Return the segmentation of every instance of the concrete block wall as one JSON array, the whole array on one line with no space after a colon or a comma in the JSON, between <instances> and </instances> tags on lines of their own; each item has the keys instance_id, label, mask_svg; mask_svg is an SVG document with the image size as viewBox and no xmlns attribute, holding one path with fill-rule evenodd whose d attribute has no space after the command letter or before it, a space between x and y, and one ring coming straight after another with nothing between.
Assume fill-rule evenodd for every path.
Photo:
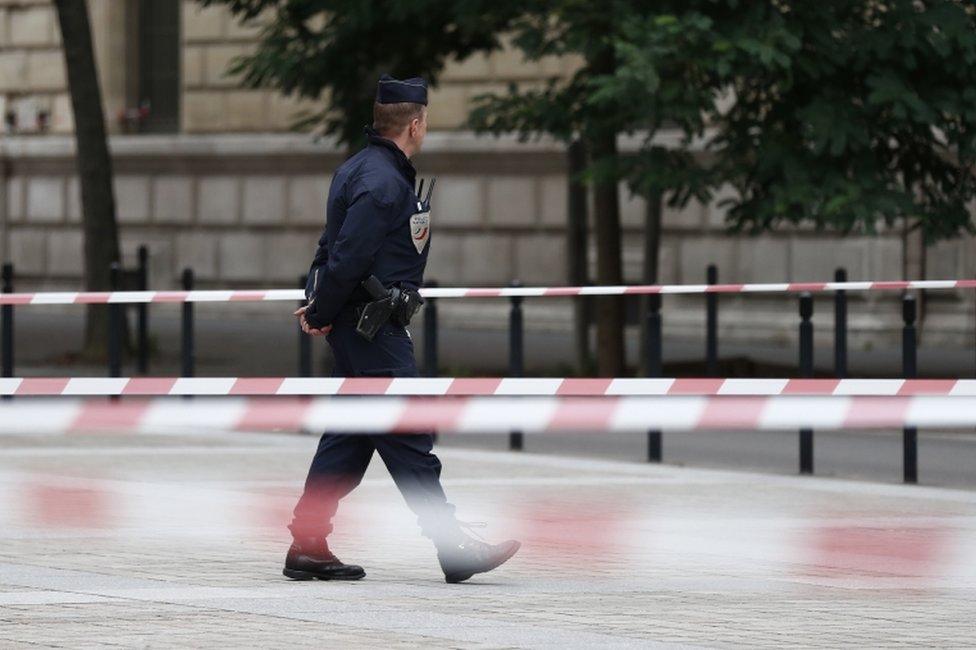
<instances>
[{"instance_id":1,"label":"concrete block wall","mask_svg":"<svg viewBox=\"0 0 976 650\"><path fill-rule=\"evenodd\" d=\"M0 0L0 112L13 111L17 116L16 133L70 133L73 129L73 119L56 10L51 0ZM87 0L89 9L96 63L98 69L107 126L112 132L120 129L116 116L135 102L130 93L135 81L130 78L129 63L137 44L132 41L137 36L129 32L133 3L128 0ZM47 113L49 120L46 129L37 121L40 113Z\"/></svg>"},{"instance_id":2,"label":"concrete block wall","mask_svg":"<svg viewBox=\"0 0 976 650\"><path fill-rule=\"evenodd\" d=\"M314 181L323 195L327 188L328 175L273 178L256 175L201 177L142 174L117 176L115 183L119 224L125 256L132 262L139 244L149 242L154 263L153 286L172 288L177 286L182 268L193 267L201 281L217 285L291 285L307 267L324 219L324 209L313 221L310 210L322 207L325 197L285 209L284 188L290 185L300 188ZM66 176L14 176L9 179L6 259L13 262L21 279L48 285L77 286L82 270L81 224L66 208L67 191L77 192L77 178ZM280 182L280 207L251 202L245 210L241 207L252 186L260 188ZM297 189L297 196L309 196L309 189Z\"/></svg>"},{"instance_id":3,"label":"concrete block wall","mask_svg":"<svg viewBox=\"0 0 976 650\"><path fill-rule=\"evenodd\" d=\"M266 91L243 89L226 72L231 60L254 49L260 23L239 25L223 7L203 9L193 0L182 0L181 131L191 135L112 137L123 257L132 264L139 244L149 244L153 287L176 288L182 268L193 267L203 287L293 286L307 265L324 222L325 195L331 172L342 158L338 149L286 133L299 111L318 106ZM568 57L526 63L514 48L449 64L431 95L431 132L425 152L416 160L421 176L438 176L433 213L433 248L427 275L446 285L500 285L514 278L533 285L565 284L566 175L563 149L553 143L518 144L511 140L477 139L460 129L475 95L504 89L509 82L531 85L551 76L573 74L581 62ZM839 239L802 228L752 238L727 234L718 196L714 202L664 210L659 277L665 283L701 283L708 263L719 264L721 282L830 280L836 266L846 266L851 280L901 278L903 250L897 233ZM20 288L78 288L82 266L81 207L71 140L63 135L0 139L0 257L16 264ZM0 0L0 116L10 109L19 115L20 132L34 132L40 110L50 114L52 134L70 134L72 121L56 16L51 0ZM132 102L133 9L131 0L88 0L108 130L119 131L115 115ZM722 297L722 338L790 341L795 334L796 309L792 298ZM972 291L929 294L926 339L969 345L976 327ZM853 345L890 344L900 327L896 295L852 297ZM621 188L624 278L632 283L641 281L645 203ZM976 249L971 239L939 244L929 249L927 278L976 277ZM445 326L505 325L506 305L498 301L445 302L441 313ZM668 297L665 335L698 337L704 321L700 298ZM568 329L571 300L526 305L530 327ZM818 337L830 330L822 326L830 314L817 304ZM595 254L591 247L587 261L595 270Z\"/></svg>"},{"instance_id":4,"label":"concrete block wall","mask_svg":"<svg viewBox=\"0 0 976 650\"><path fill-rule=\"evenodd\" d=\"M321 108L320 102L284 97L271 91L240 88L240 79L227 73L234 59L254 50L262 23L261 16L248 24L239 23L224 6L203 8L194 0L177 0L182 2L180 75L181 79L181 130L188 133L287 132L301 111ZM73 124L55 8L51 0L0 0L0 111L13 110L18 116L17 133L40 132L37 117L42 111L50 116L49 133L71 133ZM434 129L457 129L464 124L472 99L483 92L504 91L509 82L533 84L551 76L571 73L581 64L574 57L550 58L537 62L526 62L515 49L507 45L505 49L488 56L480 55L449 63L431 97L430 125ZM108 129L116 133L122 130L116 116L139 103L133 92L138 87L137 70L131 63L138 50L138 34L134 33L136 5L128 0L89 0L90 16Z\"/></svg>"},{"instance_id":5,"label":"concrete block wall","mask_svg":"<svg viewBox=\"0 0 976 650\"><path fill-rule=\"evenodd\" d=\"M54 130L68 130L72 127L63 56L60 47L60 33L53 4L45 0L0 0L0 95L3 112L11 111L16 115L18 130L22 132L38 131L38 114L47 113Z\"/></svg>"},{"instance_id":6,"label":"concrete block wall","mask_svg":"<svg viewBox=\"0 0 976 650\"><path fill-rule=\"evenodd\" d=\"M139 244L150 246L152 285L161 289L178 287L182 268L193 267L202 287L292 287L307 268L325 220L325 200L331 173L343 158L339 150L298 135L247 136L114 136L111 143L116 171L115 188L124 258L132 265ZM439 179L432 203L433 240L428 275L446 286L503 286L515 278L530 286L566 284L565 216L566 204L565 158L560 146L550 143L523 145L510 140L486 140L456 133L432 132L424 152L415 161L421 176ZM829 281L838 265L846 267L852 280L900 279L903 254L898 234L842 239L808 230L787 230L755 237L731 235L724 230L717 199L708 205L692 203L682 210L665 209L659 276L664 283L703 283L707 264L718 264L721 282ZM81 285L82 247L79 188L71 138L10 138L0 144L0 162L9 173L0 188L0 257L15 263L20 288L76 289ZM722 335L737 340L792 340L796 324L795 296L722 296ZM929 294L927 335L951 343L971 343L974 323L972 291ZM852 319L864 344L896 335L900 324L896 294L852 297ZM621 187L624 278L629 284L642 282L644 202ZM976 244L968 239L936 245L930 249L928 278L976 277ZM502 301L446 301L442 311L446 326L505 325L507 305ZM700 297L667 297L665 331L668 336L700 336L704 314ZM532 327L568 329L571 301L555 301L533 307ZM830 308L825 302L815 317L829 320ZM592 246L587 261L595 272L595 252Z\"/></svg>"},{"instance_id":7,"label":"concrete block wall","mask_svg":"<svg viewBox=\"0 0 976 650\"><path fill-rule=\"evenodd\" d=\"M182 23L182 130L189 133L226 132L248 132L286 130L300 110L310 107L311 103L281 97L269 91L244 89L240 87L240 79L227 73L235 58L253 52L262 20L258 19L248 24L239 24L225 7L219 6L205 8L193 0L183 0Z\"/></svg>"}]
</instances>

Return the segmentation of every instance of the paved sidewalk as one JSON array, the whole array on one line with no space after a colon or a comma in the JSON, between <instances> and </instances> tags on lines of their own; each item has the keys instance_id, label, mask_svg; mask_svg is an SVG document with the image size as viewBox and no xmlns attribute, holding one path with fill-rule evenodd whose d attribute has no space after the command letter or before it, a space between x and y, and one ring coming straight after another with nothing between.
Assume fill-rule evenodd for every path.
<instances>
[{"instance_id":1,"label":"paved sidewalk","mask_svg":"<svg viewBox=\"0 0 976 650\"><path fill-rule=\"evenodd\" d=\"M976 645L976 492L823 479L786 477L452 448L442 449L445 485L463 520L488 521L487 538L519 537L525 547L507 566L462 585L445 585L433 552L377 459L363 484L341 507L332 546L341 557L365 565L368 577L359 583L290 583L279 574L288 538L284 527L316 441L309 436L212 434L200 436L0 438L0 647L446 647L704 647L967 646Z\"/></svg>"}]
</instances>

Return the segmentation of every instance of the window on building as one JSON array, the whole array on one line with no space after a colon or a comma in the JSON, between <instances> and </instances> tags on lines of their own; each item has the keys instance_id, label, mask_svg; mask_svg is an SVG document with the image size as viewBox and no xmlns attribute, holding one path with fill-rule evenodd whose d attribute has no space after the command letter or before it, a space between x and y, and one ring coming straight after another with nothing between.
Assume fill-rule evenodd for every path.
<instances>
[{"instance_id":1,"label":"window on building","mask_svg":"<svg viewBox=\"0 0 976 650\"><path fill-rule=\"evenodd\" d=\"M138 49L139 54L138 87L141 132L174 132L179 130L180 66L180 0L141 0L139 4L138 29Z\"/></svg>"}]
</instances>

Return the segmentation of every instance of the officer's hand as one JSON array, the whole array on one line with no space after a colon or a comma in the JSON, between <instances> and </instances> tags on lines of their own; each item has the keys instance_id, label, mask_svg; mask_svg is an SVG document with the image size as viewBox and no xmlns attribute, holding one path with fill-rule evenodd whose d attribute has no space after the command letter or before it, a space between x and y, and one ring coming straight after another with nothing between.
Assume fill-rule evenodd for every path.
<instances>
[{"instance_id":1,"label":"officer's hand","mask_svg":"<svg viewBox=\"0 0 976 650\"><path fill-rule=\"evenodd\" d=\"M305 313L308 307L302 307L292 313L299 318L299 320L302 331L307 334L313 336L322 336L326 335L331 331L332 327L330 324L320 329L312 328L308 323L305 317Z\"/></svg>"},{"instance_id":2,"label":"officer's hand","mask_svg":"<svg viewBox=\"0 0 976 650\"><path fill-rule=\"evenodd\" d=\"M307 322L303 316L301 320L303 331L307 334L314 336L324 336L330 333L333 325L327 325L320 329L316 329L311 327Z\"/></svg>"}]
</instances>

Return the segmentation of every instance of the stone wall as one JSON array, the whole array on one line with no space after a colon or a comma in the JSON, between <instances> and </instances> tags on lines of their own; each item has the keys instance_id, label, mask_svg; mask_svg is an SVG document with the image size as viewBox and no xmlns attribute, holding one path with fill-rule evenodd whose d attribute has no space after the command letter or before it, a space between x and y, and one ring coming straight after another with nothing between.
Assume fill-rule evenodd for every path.
<instances>
[{"instance_id":1,"label":"stone wall","mask_svg":"<svg viewBox=\"0 0 976 650\"><path fill-rule=\"evenodd\" d=\"M65 133L73 131L73 120L67 86L63 54L60 45L61 37L55 9L51 0L0 0L0 117L11 111L17 116L16 133L37 133L42 132ZM95 52L107 122L110 129L117 130L117 113L133 103L131 88L136 81L127 66L131 65L132 35L127 29L133 0L88 0ZM42 113L47 113L48 121L45 129L38 119Z\"/></svg>"},{"instance_id":2,"label":"stone wall","mask_svg":"<svg viewBox=\"0 0 976 650\"><path fill-rule=\"evenodd\" d=\"M227 9L219 6L204 8L191 0L185 0L183 4L182 25L182 127L185 132L195 133L218 132L277 131L286 130L294 120L294 115L307 105L268 91L241 89L238 79L227 74L227 70L233 58L252 51L259 28L258 24L243 25L234 20Z\"/></svg>"},{"instance_id":3,"label":"stone wall","mask_svg":"<svg viewBox=\"0 0 976 650\"><path fill-rule=\"evenodd\" d=\"M315 102L284 97L273 91L241 89L238 79L226 73L233 59L254 49L260 26L260 18L250 24L239 24L224 6L203 8L193 0L182 0L181 45L180 75L181 79L181 130L188 133L287 132L301 110L319 107ZM46 132L69 133L73 127L56 14L51 0L0 0L0 116L12 109L18 116L17 133L41 133L38 116L42 112L50 116ZM456 129L465 121L471 98L487 91L503 91L509 82L534 82L544 78L571 73L579 64L574 58L552 58L537 62L525 62L515 49L508 47L489 56L477 55L460 62L451 62L443 73L440 86L431 93L430 125L434 129ZM134 31L137 0L88 0L106 118L110 131L119 132L119 112L137 106L138 68L136 64L139 37Z\"/></svg>"},{"instance_id":4,"label":"stone wall","mask_svg":"<svg viewBox=\"0 0 976 650\"><path fill-rule=\"evenodd\" d=\"M10 110L15 114L20 130L33 131L38 128L38 113L45 112L50 116L55 129L64 131L71 129L70 103L68 99L63 57L60 48L60 35L54 9L50 2L16 2L12 0L1 0L0 5L0 115L6 115Z\"/></svg>"},{"instance_id":5,"label":"stone wall","mask_svg":"<svg viewBox=\"0 0 976 650\"><path fill-rule=\"evenodd\" d=\"M230 60L254 47L258 27L236 23L224 8L203 9L193 0L182 0L181 135L112 137L123 253L130 264L140 243L150 245L152 284L159 289L176 287L182 268L193 267L203 287L293 286L306 268L324 220L324 198L330 174L341 159L336 148L285 133L302 104L270 92L241 89L226 72ZM416 160L421 174L439 177L434 205L434 241L428 275L447 285L498 285L517 278L527 284L565 284L565 153L554 143L519 144L510 139L481 139L459 130L473 96L515 82L533 83L544 77L570 74L580 63L569 58L527 63L511 48L449 65L431 96L431 131L424 154ZM801 228L754 238L731 236L723 230L723 213L715 203L665 211L660 266L661 282L700 283L708 263L718 263L722 282L767 282L828 280L837 266L847 267L851 279L901 279L905 266L898 233L840 239ZM62 135L0 138L0 257L16 264L20 288L78 288L83 251L72 139ZM47 111L54 134L70 133L72 126L56 17L51 0L0 0L0 114L13 109L22 132L36 132L38 113ZM89 0L98 66L109 129L118 132L117 112L135 104L132 19L137 0ZM782 297L722 297L722 337L756 341L789 340L795 332L795 303ZM928 303L928 339L969 346L974 333L972 292L933 293ZM899 325L896 295L857 297L851 312L856 344L891 343ZM929 249L926 278L976 277L976 251L970 239ZM640 281L644 205L621 188L625 280ZM700 298L667 297L665 331L670 336L699 336L703 315ZM442 313L446 325L505 324L503 302L445 303ZM568 329L570 301L528 302L529 326ZM818 333L828 332L829 310L827 303L817 308Z\"/></svg>"},{"instance_id":6,"label":"stone wall","mask_svg":"<svg viewBox=\"0 0 976 650\"><path fill-rule=\"evenodd\" d=\"M150 245L153 288L176 288L183 267L193 267L203 287L291 287L306 269L324 221L326 191L331 172L342 158L337 150L302 135L113 136L119 223L126 262L132 263L139 244ZM416 161L421 175L438 177L433 213L433 245L428 275L445 285L492 286L518 279L529 285L565 284L566 161L560 145L477 138L464 133L432 132L424 152ZM723 213L715 203L665 211L660 276L665 283L702 283L707 263L718 264L722 282L828 281L837 266L846 266L851 280L898 279L902 273L902 247L898 234L840 239L806 230L785 231L754 238L728 235L723 228ZM79 288L82 257L78 186L70 138L8 138L0 144L0 162L7 172L0 186L0 257L16 264L19 287ZM796 309L791 297L724 297L721 325L725 333L741 340L790 339L795 331ZM970 343L974 308L968 291L933 294L929 302L930 328L947 342ZM895 295L854 297L853 322L868 344L875 335L892 338L900 325ZM641 281L644 205L621 188L625 281ZM928 278L976 277L973 240L936 245L929 251ZM446 323L504 325L505 304L474 301L446 306ZM701 325L701 298L667 297L667 326L677 335ZM568 329L569 300L532 306L531 326ZM818 320L829 317L827 302L816 311Z\"/></svg>"}]
</instances>

